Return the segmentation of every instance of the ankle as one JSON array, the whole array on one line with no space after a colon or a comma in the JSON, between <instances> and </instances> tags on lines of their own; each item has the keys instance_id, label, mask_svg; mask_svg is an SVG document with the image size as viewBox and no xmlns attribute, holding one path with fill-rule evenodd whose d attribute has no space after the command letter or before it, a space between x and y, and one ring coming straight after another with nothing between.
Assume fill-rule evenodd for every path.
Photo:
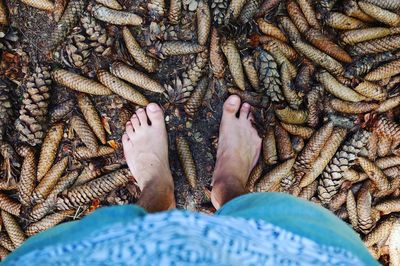
<instances>
[{"instance_id":1,"label":"ankle","mask_svg":"<svg viewBox=\"0 0 400 266\"><path fill-rule=\"evenodd\" d=\"M143 189L140 197L137 203L139 205L145 209L149 212L155 212L164 211L170 209L175 208L174 184L170 182L165 181L165 179L154 179L146 184Z\"/></svg>"},{"instance_id":2,"label":"ankle","mask_svg":"<svg viewBox=\"0 0 400 266\"><path fill-rule=\"evenodd\" d=\"M161 170L156 174L158 175L154 175L154 173L150 173L142 174L142 178L139 178L139 180L137 180L138 185L142 192L149 189L150 188L158 188L160 189L172 187L172 191L174 189L174 185L172 176L170 172L171 171L167 171Z\"/></svg>"},{"instance_id":3,"label":"ankle","mask_svg":"<svg viewBox=\"0 0 400 266\"><path fill-rule=\"evenodd\" d=\"M211 193L211 200L215 208L218 209L226 203L234 198L244 194L248 193L245 187L246 186L241 183L240 179L232 176L215 176Z\"/></svg>"},{"instance_id":4,"label":"ankle","mask_svg":"<svg viewBox=\"0 0 400 266\"><path fill-rule=\"evenodd\" d=\"M222 167L217 164L215 167L212 178L212 185L215 186L219 183L226 186L228 182L230 185L235 186L240 186L245 187L246 184L242 184L242 180L245 175L240 170L233 166L229 168L225 167L227 166L222 166Z\"/></svg>"}]
</instances>

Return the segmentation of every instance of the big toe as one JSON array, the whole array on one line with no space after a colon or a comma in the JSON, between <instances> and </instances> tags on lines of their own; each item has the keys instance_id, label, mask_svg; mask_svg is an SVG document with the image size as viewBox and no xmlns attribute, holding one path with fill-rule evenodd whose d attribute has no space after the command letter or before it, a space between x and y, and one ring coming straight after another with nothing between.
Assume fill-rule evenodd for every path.
<instances>
[{"instance_id":1,"label":"big toe","mask_svg":"<svg viewBox=\"0 0 400 266\"><path fill-rule=\"evenodd\" d=\"M151 103L147 105L146 109L147 115L152 125L164 125L164 115L162 110L160 106L154 103Z\"/></svg>"},{"instance_id":2,"label":"big toe","mask_svg":"<svg viewBox=\"0 0 400 266\"><path fill-rule=\"evenodd\" d=\"M237 95L232 95L228 97L224 104L223 111L223 116L228 116L232 117L235 116L238 111L240 107L241 100L240 99Z\"/></svg>"}]
</instances>

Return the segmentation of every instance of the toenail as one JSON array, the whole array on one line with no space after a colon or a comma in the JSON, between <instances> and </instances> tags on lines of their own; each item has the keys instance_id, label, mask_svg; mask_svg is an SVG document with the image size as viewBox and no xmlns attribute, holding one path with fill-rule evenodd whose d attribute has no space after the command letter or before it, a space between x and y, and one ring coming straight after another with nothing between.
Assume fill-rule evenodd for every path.
<instances>
[{"instance_id":1,"label":"toenail","mask_svg":"<svg viewBox=\"0 0 400 266\"><path fill-rule=\"evenodd\" d=\"M144 111L143 109L138 109L137 112L140 113Z\"/></svg>"},{"instance_id":2,"label":"toenail","mask_svg":"<svg viewBox=\"0 0 400 266\"><path fill-rule=\"evenodd\" d=\"M151 112L154 112L158 110L158 109L156 104L149 104L148 107Z\"/></svg>"},{"instance_id":3,"label":"toenail","mask_svg":"<svg viewBox=\"0 0 400 266\"><path fill-rule=\"evenodd\" d=\"M238 97L237 96L235 97L236 96L231 96L228 101L228 104L233 105L237 105L238 101Z\"/></svg>"},{"instance_id":4,"label":"toenail","mask_svg":"<svg viewBox=\"0 0 400 266\"><path fill-rule=\"evenodd\" d=\"M243 106L244 108L249 109L250 107L251 106L247 103L244 103Z\"/></svg>"}]
</instances>

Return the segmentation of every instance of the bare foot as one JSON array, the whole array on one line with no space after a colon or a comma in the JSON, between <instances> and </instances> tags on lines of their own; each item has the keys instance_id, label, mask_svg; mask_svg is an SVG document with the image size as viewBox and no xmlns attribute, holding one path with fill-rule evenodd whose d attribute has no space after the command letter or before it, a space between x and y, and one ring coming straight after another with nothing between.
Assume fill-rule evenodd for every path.
<instances>
[{"instance_id":1,"label":"bare foot","mask_svg":"<svg viewBox=\"0 0 400 266\"><path fill-rule=\"evenodd\" d=\"M145 110L142 108L138 109L127 124L125 133L122 138L124 153L129 168L136 180L142 192L138 204L151 212L164 210L175 207L174 190L174 186L168 159L168 145L167 134L164 121L164 115L160 107L154 103L150 103Z\"/></svg>"},{"instance_id":2,"label":"bare foot","mask_svg":"<svg viewBox=\"0 0 400 266\"><path fill-rule=\"evenodd\" d=\"M212 202L215 208L220 208L223 204L237 196L247 193L245 187L251 171L256 164L260 153L262 139L258 135L256 130L252 125L253 116L250 111L251 106L245 102L240 108L240 99L237 95L232 95L225 101L220 129L216 163L213 175L213 187L211 196ZM239 117L236 116L239 110Z\"/></svg>"}]
</instances>

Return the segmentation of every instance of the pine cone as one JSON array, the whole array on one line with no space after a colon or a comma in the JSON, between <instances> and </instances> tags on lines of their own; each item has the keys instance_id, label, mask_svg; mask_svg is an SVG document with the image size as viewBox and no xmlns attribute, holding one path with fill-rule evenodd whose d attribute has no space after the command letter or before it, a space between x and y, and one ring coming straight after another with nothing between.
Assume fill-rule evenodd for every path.
<instances>
[{"instance_id":1,"label":"pine cone","mask_svg":"<svg viewBox=\"0 0 400 266\"><path fill-rule=\"evenodd\" d=\"M87 3L87 0L72 0L68 2L68 3L62 16L51 34L50 40L48 46L51 50L57 47L60 43L64 41L65 37L69 35L72 30L78 23L81 15Z\"/></svg>"},{"instance_id":2,"label":"pine cone","mask_svg":"<svg viewBox=\"0 0 400 266\"><path fill-rule=\"evenodd\" d=\"M70 120L70 126L77 134L81 140L89 149L92 153L97 153L99 146L96 137L91 129L85 120L79 116L73 116Z\"/></svg>"},{"instance_id":3,"label":"pine cone","mask_svg":"<svg viewBox=\"0 0 400 266\"><path fill-rule=\"evenodd\" d=\"M207 49L203 50L205 51L199 53L189 66L186 72L186 75L184 72L184 78L188 78L192 84L194 86L195 86L201 77L204 72L206 66L208 62L208 54L209 54Z\"/></svg>"},{"instance_id":4,"label":"pine cone","mask_svg":"<svg viewBox=\"0 0 400 266\"><path fill-rule=\"evenodd\" d=\"M190 149L188 141L183 137L177 137L176 140L176 146L178 154L179 159L185 175L190 185L193 189L195 188L197 184L197 180L196 167L193 156Z\"/></svg>"},{"instance_id":5,"label":"pine cone","mask_svg":"<svg viewBox=\"0 0 400 266\"><path fill-rule=\"evenodd\" d=\"M195 115L202 104L206 93L207 93L208 85L208 77L204 77L199 81L198 85L186 103L184 108L186 113L191 116Z\"/></svg>"},{"instance_id":6,"label":"pine cone","mask_svg":"<svg viewBox=\"0 0 400 266\"><path fill-rule=\"evenodd\" d=\"M218 26L223 24L225 20L225 15L227 11L228 7L228 1L224 0L213 0L211 3L212 14L213 22Z\"/></svg>"},{"instance_id":7,"label":"pine cone","mask_svg":"<svg viewBox=\"0 0 400 266\"><path fill-rule=\"evenodd\" d=\"M37 221L41 219L46 215L52 210L55 208L56 203L58 194L67 189L74 183L77 178L78 174L78 170L75 170L67 174L60 178L56 185L49 195L46 199L46 200L34 206L29 214L29 219L32 221Z\"/></svg>"},{"instance_id":8,"label":"pine cone","mask_svg":"<svg viewBox=\"0 0 400 266\"><path fill-rule=\"evenodd\" d=\"M2 141L6 130L7 125L9 124L11 119L12 113L12 104L9 97L10 90L8 86L0 80L0 142Z\"/></svg>"},{"instance_id":9,"label":"pine cone","mask_svg":"<svg viewBox=\"0 0 400 266\"><path fill-rule=\"evenodd\" d=\"M52 191L56 185L65 169L66 169L68 162L68 157L65 157L61 159L55 164L52 167L42 179L35 189L32 195L32 199L37 203L43 202Z\"/></svg>"},{"instance_id":10,"label":"pine cone","mask_svg":"<svg viewBox=\"0 0 400 266\"><path fill-rule=\"evenodd\" d=\"M104 176L98 178L80 186L75 187L71 189L60 195L57 201L57 208L60 210L66 210L74 208L88 203L94 199L102 197L116 188L126 184L130 175L131 175L129 169L121 169Z\"/></svg>"},{"instance_id":11,"label":"pine cone","mask_svg":"<svg viewBox=\"0 0 400 266\"><path fill-rule=\"evenodd\" d=\"M2 231L1 233L0 231L0 245L10 251L12 251L16 248L15 247L13 243L6 232Z\"/></svg>"},{"instance_id":12,"label":"pine cone","mask_svg":"<svg viewBox=\"0 0 400 266\"><path fill-rule=\"evenodd\" d=\"M3 210L1 211L1 215L3 222L4 226L11 240L16 248L20 246L25 240L26 239L25 235L17 221L16 218L7 212Z\"/></svg>"},{"instance_id":13,"label":"pine cone","mask_svg":"<svg viewBox=\"0 0 400 266\"><path fill-rule=\"evenodd\" d=\"M165 85L165 87L167 92L167 96L168 100L172 103L184 103L188 100L190 96L192 91L194 90L194 86L192 84L188 79L184 79L177 76L176 76L174 80L172 85Z\"/></svg>"},{"instance_id":14,"label":"pine cone","mask_svg":"<svg viewBox=\"0 0 400 266\"><path fill-rule=\"evenodd\" d=\"M367 144L370 134L370 133L364 130L360 130L353 135L349 140L345 142L341 148L337 151L335 155L325 169L320 180L318 190L318 195L322 202L326 202L330 201L333 196L337 193L344 180L343 176L343 172L350 168L354 164L357 157L362 148Z\"/></svg>"},{"instance_id":15,"label":"pine cone","mask_svg":"<svg viewBox=\"0 0 400 266\"><path fill-rule=\"evenodd\" d=\"M74 183L78 176L78 171L75 170L67 174L60 178L53 190L52 190L50 194L46 199L46 200L34 206L29 214L29 219L32 221L37 221L41 219L52 210L55 208L57 198L58 194L67 189Z\"/></svg>"},{"instance_id":16,"label":"pine cone","mask_svg":"<svg viewBox=\"0 0 400 266\"><path fill-rule=\"evenodd\" d=\"M186 72L182 73L182 78L176 77L172 86L170 85L165 85L168 95L169 101L173 103L185 103L189 98L192 92L195 88L198 82L203 74L205 69L208 62L208 50L205 50L197 55L195 59L191 63L188 67Z\"/></svg>"},{"instance_id":17,"label":"pine cone","mask_svg":"<svg viewBox=\"0 0 400 266\"><path fill-rule=\"evenodd\" d=\"M245 24L251 21L257 11L260 4L260 0L250 0L248 1L247 1L242 10L239 17L239 21L244 24Z\"/></svg>"},{"instance_id":18,"label":"pine cone","mask_svg":"<svg viewBox=\"0 0 400 266\"><path fill-rule=\"evenodd\" d=\"M323 99L323 88L320 86L315 86L306 96L306 100L307 104L306 105L308 112L307 124L311 127L316 128L320 121L321 108L322 109L321 103L321 99Z\"/></svg>"},{"instance_id":19,"label":"pine cone","mask_svg":"<svg viewBox=\"0 0 400 266\"><path fill-rule=\"evenodd\" d=\"M76 104L74 100L70 99L60 103L49 111L50 123L51 124L53 124L59 121L64 118L67 114L71 113L75 105Z\"/></svg>"},{"instance_id":20,"label":"pine cone","mask_svg":"<svg viewBox=\"0 0 400 266\"><path fill-rule=\"evenodd\" d=\"M280 184L282 189L287 190L290 188L295 181L295 177L293 173L290 173L290 174L286 176L282 179Z\"/></svg>"},{"instance_id":21,"label":"pine cone","mask_svg":"<svg viewBox=\"0 0 400 266\"><path fill-rule=\"evenodd\" d=\"M81 18L81 24L84 29L90 47L92 47L94 52L101 55L106 55L110 54L112 48L111 48L114 42L114 39L108 35L106 29L96 20L89 13L85 12Z\"/></svg>"},{"instance_id":22,"label":"pine cone","mask_svg":"<svg viewBox=\"0 0 400 266\"><path fill-rule=\"evenodd\" d=\"M44 201L35 205L31 210L28 217L30 221L31 222L35 222L43 218L44 217L54 209L56 204L56 198L50 197L49 197Z\"/></svg>"},{"instance_id":23,"label":"pine cone","mask_svg":"<svg viewBox=\"0 0 400 266\"><path fill-rule=\"evenodd\" d=\"M91 52L91 46L87 43L87 39L83 32L82 27L76 27L71 34L67 39L64 46L61 47L60 50L55 53L55 57L67 65L67 66L72 67L83 68L87 63L89 59Z\"/></svg>"},{"instance_id":24,"label":"pine cone","mask_svg":"<svg viewBox=\"0 0 400 266\"><path fill-rule=\"evenodd\" d=\"M16 174L16 169L20 169L21 165L18 157L12 146L7 142L0 142L0 158L2 158L2 161L0 165L0 186L1 190L9 190L16 189L16 184L15 180Z\"/></svg>"},{"instance_id":25,"label":"pine cone","mask_svg":"<svg viewBox=\"0 0 400 266\"><path fill-rule=\"evenodd\" d=\"M259 87L261 90L265 90L267 95L270 96L272 101L276 102L280 102L284 100L284 97L281 90L281 84L280 75L278 69L278 65L273 56L265 51L261 51L258 56L256 64L257 64L261 86Z\"/></svg>"},{"instance_id":26,"label":"pine cone","mask_svg":"<svg viewBox=\"0 0 400 266\"><path fill-rule=\"evenodd\" d=\"M46 123L50 93L49 93L51 82L49 68L45 66L37 66L31 76L28 77L25 86L22 103L19 113L19 117L15 123L18 134L19 140L26 142L32 146L40 145L44 136L44 131Z\"/></svg>"},{"instance_id":27,"label":"pine cone","mask_svg":"<svg viewBox=\"0 0 400 266\"><path fill-rule=\"evenodd\" d=\"M367 235L365 237L363 241L366 246L369 247L373 246L375 244L380 243L378 242L385 243L388 238L392 229L394 222L395 224L396 218L393 216L389 216L388 218L382 219L378 225Z\"/></svg>"},{"instance_id":28,"label":"pine cone","mask_svg":"<svg viewBox=\"0 0 400 266\"><path fill-rule=\"evenodd\" d=\"M83 146L77 147L75 151L76 151L75 156L76 154L76 157L81 159L84 160L99 157L108 156L114 153L115 151L112 147L105 145L100 145L97 152L94 152L87 147Z\"/></svg>"},{"instance_id":29,"label":"pine cone","mask_svg":"<svg viewBox=\"0 0 400 266\"><path fill-rule=\"evenodd\" d=\"M86 183L90 181L99 176L101 172L99 168L92 164L89 164L89 165L85 167L75 181L73 185L74 186L78 186Z\"/></svg>"},{"instance_id":30,"label":"pine cone","mask_svg":"<svg viewBox=\"0 0 400 266\"><path fill-rule=\"evenodd\" d=\"M2 262L7 256L8 256L10 252L5 248L2 246L0 246L0 258Z\"/></svg>"},{"instance_id":31,"label":"pine cone","mask_svg":"<svg viewBox=\"0 0 400 266\"><path fill-rule=\"evenodd\" d=\"M4 5L2 1L0 1L0 24L2 25L6 25L8 24L7 9L5 5Z\"/></svg>"},{"instance_id":32,"label":"pine cone","mask_svg":"<svg viewBox=\"0 0 400 266\"><path fill-rule=\"evenodd\" d=\"M11 50L13 50L15 47L15 41L16 43L19 39L19 37L17 31L11 27L9 27L1 30L0 31L0 50L6 49ZM1 19L1 11L0 13L0 21Z\"/></svg>"},{"instance_id":33,"label":"pine cone","mask_svg":"<svg viewBox=\"0 0 400 266\"><path fill-rule=\"evenodd\" d=\"M383 116L379 116L373 125L373 129L376 134L381 137L386 137L391 139L394 141L399 141L400 139L400 125L390 120Z\"/></svg>"},{"instance_id":34,"label":"pine cone","mask_svg":"<svg viewBox=\"0 0 400 266\"><path fill-rule=\"evenodd\" d=\"M21 212L21 204L18 202L7 196L6 194L0 193L0 209L7 211L7 212L16 216L19 216Z\"/></svg>"},{"instance_id":35,"label":"pine cone","mask_svg":"<svg viewBox=\"0 0 400 266\"><path fill-rule=\"evenodd\" d=\"M361 232L365 234L369 233L372 228L373 230L373 228L375 224L374 220L372 216L372 209L371 204L372 198L369 189L369 183L368 182L364 183L363 184L357 195L357 203L356 201L358 220L358 227Z\"/></svg>"},{"instance_id":36,"label":"pine cone","mask_svg":"<svg viewBox=\"0 0 400 266\"><path fill-rule=\"evenodd\" d=\"M23 146L19 148L18 153L24 158L23 163L21 168L20 179L18 186L18 191L19 199L22 204L26 206L30 206L32 194L35 187L37 178L36 173L36 166L37 164L35 158L35 154L33 148L29 146Z\"/></svg>"},{"instance_id":37,"label":"pine cone","mask_svg":"<svg viewBox=\"0 0 400 266\"><path fill-rule=\"evenodd\" d=\"M25 231L27 236L31 236L45 230L50 228L58 224L70 216L73 216L75 212L74 210L65 210L67 211L56 212L58 213L51 214L47 216L41 220L35 223L29 225Z\"/></svg>"}]
</instances>

